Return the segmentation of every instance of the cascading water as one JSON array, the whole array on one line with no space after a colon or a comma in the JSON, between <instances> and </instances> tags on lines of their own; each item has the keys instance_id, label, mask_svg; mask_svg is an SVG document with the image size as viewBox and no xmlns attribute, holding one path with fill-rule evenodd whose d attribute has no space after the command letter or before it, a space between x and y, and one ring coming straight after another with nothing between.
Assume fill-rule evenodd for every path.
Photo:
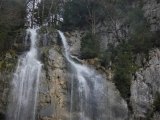
<instances>
[{"instance_id":1,"label":"cascading water","mask_svg":"<svg viewBox=\"0 0 160 120\"><path fill-rule=\"evenodd\" d=\"M61 31L58 31L61 37L65 51L65 56L67 60L70 64L74 77L71 84L71 97L70 116L70 120L106 120L107 116L107 102L106 98L107 96L103 93L106 93L107 89L106 81L103 75L98 74L91 69L83 65L75 63L70 57L69 47L67 43L66 39L64 35Z\"/></svg>"},{"instance_id":2,"label":"cascading water","mask_svg":"<svg viewBox=\"0 0 160 120\"><path fill-rule=\"evenodd\" d=\"M9 97L9 101L8 106L6 119L9 120L35 120L37 97L38 92L39 78L42 64L37 60L36 38L37 32L36 34L36 29L29 29L26 31L30 34L31 44L30 50L25 54L20 57L18 61L18 65L15 74L14 72L13 80L11 84L10 94Z\"/></svg>"}]
</instances>

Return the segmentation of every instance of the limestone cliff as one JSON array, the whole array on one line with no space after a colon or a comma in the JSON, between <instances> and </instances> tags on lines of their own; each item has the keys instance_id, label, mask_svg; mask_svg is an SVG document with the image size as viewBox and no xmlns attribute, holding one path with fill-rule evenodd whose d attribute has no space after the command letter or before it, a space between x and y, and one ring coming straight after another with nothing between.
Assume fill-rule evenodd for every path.
<instances>
[{"instance_id":1,"label":"limestone cliff","mask_svg":"<svg viewBox=\"0 0 160 120\"><path fill-rule=\"evenodd\" d=\"M70 68L70 64L68 63L64 57L63 52L63 47L56 44L52 44L52 45L44 47L41 49L42 53L42 59L44 64L43 66L43 70L41 76L41 80L39 89L38 110L38 119L41 120L54 120L58 119L63 120L70 119L71 115L70 111L71 107L71 89L73 83L72 82L71 84L73 75ZM119 120L127 120L128 118L129 113L126 101L122 99L114 84L106 79L106 84L107 88L105 92L103 97L107 99L104 102L108 105L106 106L101 106L107 108L108 112L106 113L107 117L106 119ZM68 41L70 44L71 48L70 50L73 55L79 55L79 52L73 51L72 48L72 43L76 44L77 41L80 42L80 38L79 36L83 33L79 33L75 31L75 32L70 35L69 34L65 33L68 37ZM56 31L52 36L50 41L57 39L56 43L58 43L58 39ZM78 113L74 110L72 115L72 119L77 119L77 117ZM75 95L72 99L75 100L72 104L76 104L76 98L79 97ZM104 77L106 76L102 71L101 73ZM77 47L73 46L79 51ZM78 83L74 83L75 85ZM94 81L97 82L99 81Z\"/></svg>"},{"instance_id":2,"label":"limestone cliff","mask_svg":"<svg viewBox=\"0 0 160 120\"><path fill-rule=\"evenodd\" d=\"M152 114L153 110L153 102L155 98L156 92L160 92L159 86L160 82L160 64L159 66L160 60L160 51L157 47L157 49L151 50L149 54L150 54L150 60L136 72L134 80L132 81L131 94L131 101L133 108L133 113L136 119L144 118ZM153 115L153 119L156 120L160 119L159 118L159 113L154 113Z\"/></svg>"},{"instance_id":3,"label":"limestone cliff","mask_svg":"<svg viewBox=\"0 0 160 120\"><path fill-rule=\"evenodd\" d=\"M49 48L47 52L48 54L43 56L45 60L44 59L44 64L42 74L42 78L40 83L39 92L39 97L38 101L39 105L38 107L40 111L39 112L39 119L45 120L62 119L68 119L69 115L67 112L69 111L69 107L68 109L69 103L69 96L70 88L68 80L66 79L67 75L65 61L61 54L60 54L53 48ZM45 49L47 49L46 47Z\"/></svg>"},{"instance_id":4,"label":"limestone cliff","mask_svg":"<svg viewBox=\"0 0 160 120\"><path fill-rule=\"evenodd\" d=\"M110 71L108 75L106 72L107 70L102 68L98 63L94 64L95 60L82 61L81 62L96 69L98 73L99 72L105 76L106 80L107 88L106 92L107 98L106 98L108 113L106 113L108 116L107 120L148 120L146 119L159 120L160 118L160 113L154 111L153 103L156 97L156 92L160 92L160 48L155 48L149 51L149 60L147 60L142 56L138 54L135 62L139 67L138 69L132 77L132 82L130 92L131 92L130 101L129 105L121 96L119 92L116 87L112 79L113 74ZM69 65L66 60L63 54L63 48L61 44L61 41L56 30L50 30L48 31L43 29L39 34L39 38L40 42L39 44L40 58L43 64L43 67L41 75L41 79L39 89L38 107L37 118L39 120L66 120L70 119L71 89L71 80L72 74ZM7 93L9 89L9 80L11 80L13 71L16 64L16 55L9 52L5 54L2 60L0 60L0 68L6 66L0 73L0 96L2 96L0 100L0 119L4 120L6 106L7 102ZM160 0L144 0L143 9L145 14L143 15L147 18L151 25L151 31L155 32L160 29ZM80 52L81 43L80 39L84 36L87 30L82 30L78 29L76 30L64 32L70 46L70 50L72 55L80 57L81 51ZM115 40L112 34L108 34L104 32L98 35L101 39L101 50L106 50L108 43L112 43L115 45L119 44L119 42ZM19 46L23 46L15 44L14 47ZM75 113L75 120L76 120L76 115L80 113ZM101 28L102 32L105 28ZM29 43L26 44L29 46ZM121 26L121 24L118 25Z\"/></svg>"}]
</instances>

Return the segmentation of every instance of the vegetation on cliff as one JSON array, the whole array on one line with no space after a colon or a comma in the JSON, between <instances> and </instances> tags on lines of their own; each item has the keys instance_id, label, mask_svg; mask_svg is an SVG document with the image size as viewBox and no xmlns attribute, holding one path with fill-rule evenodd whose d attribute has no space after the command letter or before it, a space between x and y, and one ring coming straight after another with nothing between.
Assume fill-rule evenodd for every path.
<instances>
[{"instance_id":1,"label":"vegetation on cliff","mask_svg":"<svg viewBox=\"0 0 160 120\"><path fill-rule=\"evenodd\" d=\"M0 3L0 34L0 43L1 41L0 47L0 51L1 53L8 49L12 47L13 44L15 39L21 30L24 26L26 14L25 9L25 0L2 0Z\"/></svg>"},{"instance_id":2,"label":"vegetation on cliff","mask_svg":"<svg viewBox=\"0 0 160 120\"><path fill-rule=\"evenodd\" d=\"M87 33L83 38L82 36L81 43L81 57L84 59L88 59L96 57L98 57L99 51L99 42L95 35L91 33Z\"/></svg>"},{"instance_id":3,"label":"vegetation on cliff","mask_svg":"<svg viewBox=\"0 0 160 120\"><path fill-rule=\"evenodd\" d=\"M76 1L71 1L67 2L66 6L66 11L72 11L70 12L64 12L64 22L65 24L69 23L70 26L80 27L89 25L91 29L92 35L87 35L81 39L81 49L82 55L81 57L86 59L89 58L93 58L98 56L101 62L101 65L108 69L110 66L114 72L114 77L113 79L117 88L124 99L129 100L130 96L130 89L132 76L137 69L138 69L138 65L135 64L136 55L139 53L147 57L150 49L155 47L159 47L159 32L153 34L150 30L150 25L147 20L144 16L144 13L141 6L144 3L140 2L136 7L131 6L133 1L127 1L123 0L111 2L112 1L101 1L97 2L93 0L94 1L88 1L82 0L78 1L74 0ZM101 41L98 37L99 32L97 34L94 29L100 31L98 27L95 26L99 23L103 23L103 27L106 27L106 33L112 33L114 37L119 43L117 46L108 43L108 49L104 51L100 51L99 47L94 47ZM95 38L100 41L95 43ZM76 15L76 9L79 9ZM88 13L92 10L92 14ZM110 63L110 62L112 61L112 67ZM95 23L91 24L94 20ZM123 24L119 24L120 21ZM80 6L82 6L82 11ZM84 6L84 2L86 2L85 4ZM96 7L93 5L97 5ZM87 18L92 17L89 19Z\"/></svg>"},{"instance_id":4,"label":"vegetation on cliff","mask_svg":"<svg viewBox=\"0 0 160 120\"><path fill-rule=\"evenodd\" d=\"M89 28L90 32L85 35L81 40L81 58L86 59L97 57L100 59L101 65L107 69L111 67L114 74L113 80L117 88L120 92L121 96L126 100L129 101L130 95L130 89L132 76L139 66L135 64L136 54L143 54L147 58L149 50L155 47L160 47L160 31L153 33L150 30L150 25L147 20L144 16L144 13L141 7L142 3L140 1L139 5L133 6L132 5L133 0L114 0L116 1L108 0L99 0L101 1L93 0L75 0L64 2L56 0L42 0L33 11L35 19L33 20L36 24L41 25L48 22L49 26L57 28L57 21L60 21L58 17L60 15L62 15L64 19L62 26L62 28L74 27L75 28L82 28L84 27ZM23 27L25 22L26 12L25 0L0 0L0 42L1 40L0 49L1 53L10 49L13 45L15 39L20 32ZM118 45L108 44L108 49L104 50L105 51L100 50L100 39L98 35L101 31L99 24L105 28L103 32L108 34L112 34ZM154 102L155 110L159 112L159 93ZM42 27L39 31L46 33L46 27ZM0 68L6 67L5 63L0 63Z\"/></svg>"}]
</instances>

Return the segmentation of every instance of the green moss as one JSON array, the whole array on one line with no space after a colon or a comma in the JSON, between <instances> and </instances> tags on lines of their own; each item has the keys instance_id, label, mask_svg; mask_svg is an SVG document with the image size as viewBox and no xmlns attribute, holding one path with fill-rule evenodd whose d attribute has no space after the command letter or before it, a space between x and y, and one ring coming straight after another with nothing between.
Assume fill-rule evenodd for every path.
<instances>
[{"instance_id":1,"label":"green moss","mask_svg":"<svg viewBox=\"0 0 160 120\"><path fill-rule=\"evenodd\" d=\"M40 33L47 33L47 27L45 26L43 26L39 29Z\"/></svg>"},{"instance_id":2,"label":"green moss","mask_svg":"<svg viewBox=\"0 0 160 120\"><path fill-rule=\"evenodd\" d=\"M48 27L49 34L50 33L52 33L56 31L56 29L52 27Z\"/></svg>"}]
</instances>

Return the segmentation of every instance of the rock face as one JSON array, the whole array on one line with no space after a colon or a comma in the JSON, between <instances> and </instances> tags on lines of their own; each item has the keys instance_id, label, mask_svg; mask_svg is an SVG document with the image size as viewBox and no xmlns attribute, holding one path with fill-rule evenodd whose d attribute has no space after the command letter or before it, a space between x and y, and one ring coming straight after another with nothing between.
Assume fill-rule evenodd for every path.
<instances>
[{"instance_id":1,"label":"rock face","mask_svg":"<svg viewBox=\"0 0 160 120\"><path fill-rule=\"evenodd\" d=\"M69 88L70 90L68 83L69 85L69 79L66 79L67 77L65 61L61 54L60 54L53 48L49 48L47 52L45 57L43 70L41 76L42 79L41 80L39 90L39 97L38 101L39 105L38 104L39 113L38 118L41 120L55 120L53 119L63 120L68 119L69 115L68 110L69 112L69 93Z\"/></svg>"},{"instance_id":2,"label":"rock face","mask_svg":"<svg viewBox=\"0 0 160 120\"><path fill-rule=\"evenodd\" d=\"M45 56L44 69L41 76L42 78L40 83L38 104L39 114L38 116L39 120L52 120L56 119L65 120L70 118L70 103L71 95L70 97L71 91L71 78L68 76L72 76L71 75L70 71L66 65L67 65L63 56L56 51L54 47L48 49L47 56ZM128 109L126 101L122 99L119 93L116 89L114 84L110 81L106 81L107 90L103 96L107 98L105 102L107 103L107 107L108 111L107 113L108 117L107 119L118 120L127 120L128 118ZM76 115L78 115L79 114L75 112L74 114L74 118L72 119L76 120ZM73 97L76 99L76 96Z\"/></svg>"},{"instance_id":3,"label":"rock face","mask_svg":"<svg viewBox=\"0 0 160 120\"><path fill-rule=\"evenodd\" d=\"M156 92L160 92L160 56L160 51L159 49L155 49L151 51L150 52L150 59L148 63L143 67L138 70L140 71L137 71L135 76L135 80L133 80L131 90L131 102L133 107L133 111L135 118L143 118L147 117L147 115L151 114L152 110L153 112L153 107L152 105L155 98L155 96ZM154 120L158 120L160 118L155 116L159 116L159 114L157 113L155 114L154 115Z\"/></svg>"},{"instance_id":4,"label":"rock face","mask_svg":"<svg viewBox=\"0 0 160 120\"><path fill-rule=\"evenodd\" d=\"M38 31L39 33L38 37L40 41L39 44L39 46L43 47L41 46L47 46L55 44L57 44L58 41L57 40L58 35L56 30L53 28L49 28L52 30L49 30L45 27L43 27Z\"/></svg>"},{"instance_id":5,"label":"rock face","mask_svg":"<svg viewBox=\"0 0 160 120\"><path fill-rule=\"evenodd\" d=\"M61 52L60 47L55 44L51 46L49 46L43 47L41 51L42 51L43 61L44 65L43 70L41 76L41 80L39 89L38 110L38 120L66 120L70 119L71 113L70 115L71 103L71 80L73 75L72 75L69 63L67 62L65 58ZM128 118L128 112L129 114L127 103L125 100L123 100L119 93L116 89L115 84L110 81L106 81L107 90L105 92L103 97L107 98L106 99L105 102L108 106L101 106L103 107L107 107L107 118L105 119L118 120L127 120ZM72 115L72 120L76 120L79 115L79 113L75 110ZM74 35L74 33L72 33L72 37L71 36L69 40L74 40L72 38L76 39L79 40L75 37L77 33L76 31ZM75 94L73 100L76 100L76 96ZM65 34L69 35L69 32ZM73 106L76 108L79 106ZM68 44L72 44L72 41L71 42ZM76 103L78 102L74 102L72 103Z\"/></svg>"},{"instance_id":6,"label":"rock face","mask_svg":"<svg viewBox=\"0 0 160 120\"><path fill-rule=\"evenodd\" d=\"M1 120L5 120L5 116L7 101L7 94L9 89L8 82L9 84L9 80L11 76L9 75L5 76L7 75L5 73L1 73L3 74L0 74L0 97L1 95L0 104L0 118Z\"/></svg>"},{"instance_id":7,"label":"rock face","mask_svg":"<svg viewBox=\"0 0 160 120\"><path fill-rule=\"evenodd\" d=\"M146 0L146 2L143 7L143 9L145 13L144 17L145 16L147 18L151 25L151 31L153 31L153 32L158 30L159 28L160 30L160 1L158 0Z\"/></svg>"},{"instance_id":8,"label":"rock face","mask_svg":"<svg viewBox=\"0 0 160 120\"><path fill-rule=\"evenodd\" d=\"M41 40L40 46L43 64L43 69L41 75L41 79L39 89L39 97L37 101L38 105L37 120L70 120L71 90L71 78L72 74L69 65L63 55L61 51L61 41L58 37L57 31L53 30L49 34L45 29L38 38ZM156 48L158 49L151 50L149 54L150 58L148 62L140 55L137 56L136 64L141 68L136 72L132 81L130 103L132 107L131 115L126 101L121 97L113 82L106 79L106 83L107 89L105 95L107 96L106 100L108 112L106 113L108 116L107 120L144 120L150 117L154 120L160 120L160 112L153 113L153 104L155 97L156 92L160 92L160 49ZM5 60L6 69L0 72L0 96L2 96L0 99L0 120L4 120L7 101L7 94L9 90L9 80L11 79L15 64L13 65L11 60L15 59L9 52L5 56ZM151 25L151 31L155 32L160 29L160 0L143 0L146 1L143 7L145 14L144 16L147 18ZM70 47L70 51L72 55L80 57L81 42L80 39L89 31L83 30L73 30L75 31L66 32L65 34L67 38ZM106 28L101 25L97 25L97 27L100 27L100 31L99 38L101 39L101 50L107 49L108 43L112 43L116 46L120 42L115 39L113 33L106 33ZM14 46L20 53L29 48L30 44L29 39L23 39L26 44L26 49L21 43L21 38ZM122 26L122 22L118 23L117 29ZM118 33L120 37L126 36L122 33ZM0 68L2 65L2 60L0 60ZM128 32L126 27L125 31ZM74 114L79 114L78 112ZM99 31L95 31L98 33ZM72 120L76 120L76 118ZM24 48L24 50L21 49Z\"/></svg>"},{"instance_id":9,"label":"rock face","mask_svg":"<svg viewBox=\"0 0 160 120\"><path fill-rule=\"evenodd\" d=\"M71 33L66 32L65 34L67 38L70 48L70 51L72 55L76 56L80 56L81 52L80 53L81 45L81 41L80 41L82 37L86 34L87 31L83 30L77 30L73 31L69 32Z\"/></svg>"},{"instance_id":10,"label":"rock face","mask_svg":"<svg viewBox=\"0 0 160 120\"><path fill-rule=\"evenodd\" d=\"M7 99L10 86L10 81L12 77L14 70L14 69L16 65L16 61L15 54L11 54L10 52L7 52L5 55L4 59L0 60L0 97L1 95L0 100L0 120L5 120L5 116L7 105L8 100Z\"/></svg>"},{"instance_id":11,"label":"rock face","mask_svg":"<svg viewBox=\"0 0 160 120\"><path fill-rule=\"evenodd\" d=\"M127 103L120 95L118 90L116 90L115 86L112 82L108 81L107 82L107 89L106 93L107 97L106 102L107 100L107 106L106 106L108 110L107 114L106 112L107 116L107 120L128 120L129 118L128 114L129 114Z\"/></svg>"}]
</instances>

